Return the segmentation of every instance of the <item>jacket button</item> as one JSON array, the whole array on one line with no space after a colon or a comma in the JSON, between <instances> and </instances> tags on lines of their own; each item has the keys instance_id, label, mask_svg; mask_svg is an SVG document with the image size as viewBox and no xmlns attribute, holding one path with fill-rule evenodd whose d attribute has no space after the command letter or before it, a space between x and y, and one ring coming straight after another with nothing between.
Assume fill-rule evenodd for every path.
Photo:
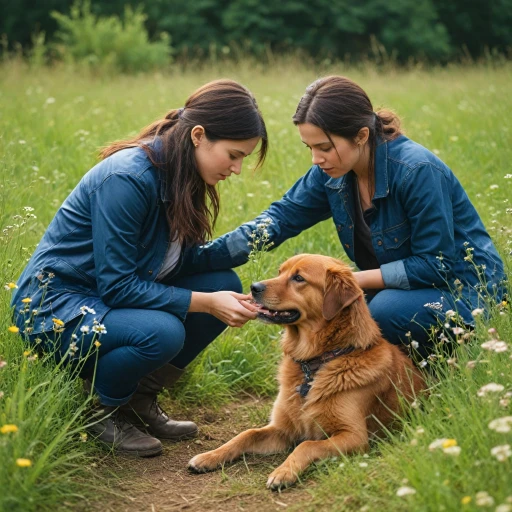
<instances>
[{"instance_id":1,"label":"jacket button","mask_svg":"<svg viewBox=\"0 0 512 512\"><path fill-rule=\"evenodd\" d=\"M346 243L345 246L346 248L350 248L350 245Z\"/></svg>"},{"instance_id":2,"label":"jacket button","mask_svg":"<svg viewBox=\"0 0 512 512\"><path fill-rule=\"evenodd\" d=\"M378 240L377 244L380 246L382 245L382 240Z\"/></svg>"},{"instance_id":3,"label":"jacket button","mask_svg":"<svg viewBox=\"0 0 512 512\"><path fill-rule=\"evenodd\" d=\"M354 227L351 225L350 224L349 229L352 229Z\"/></svg>"},{"instance_id":4,"label":"jacket button","mask_svg":"<svg viewBox=\"0 0 512 512\"><path fill-rule=\"evenodd\" d=\"M338 232L341 231L341 225L337 225L337 230Z\"/></svg>"},{"instance_id":5,"label":"jacket button","mask_svg":"<svg viewBox=\"0 0 512 512\"><path fill-rule=\"evenodd\" d=\"M396 238L394 238L394 242L398 242L398 239Z\"/></svg>"},{"instance_id":6,"label":"jacket button","mask_svg":"<svg viewBox=\"0 0 512 512\"><path fill-rule=\"evenodd\" d=\"M147 272L151 275L153 272L154 271L150 270Z\"/></svg>"}]
</instances>

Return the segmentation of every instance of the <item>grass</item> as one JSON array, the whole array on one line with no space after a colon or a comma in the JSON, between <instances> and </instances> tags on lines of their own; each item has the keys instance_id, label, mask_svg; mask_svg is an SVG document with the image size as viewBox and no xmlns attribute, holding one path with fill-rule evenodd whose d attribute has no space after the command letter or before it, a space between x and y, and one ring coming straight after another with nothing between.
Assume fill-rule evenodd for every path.
<instances>
[{"instance_id":1,"label":"grass","mask_svg":"<svg viewBox=\"0 0 512 512\"><path fill-rule=\"evenodd\" d=\"M15 281L58 207L83 174L96 162L96 150L108 142L134 133L169 109L182 106L188 94L208 80L225 76L239 80L253 90L267 122L271 147L264 169L253 174L249 161L241 175L220 184L222 207L216 233L220 235L261 212L273 200L277 200L310 166L309 155L290 120L305 86L322 73L348 74L365 88L376 106L392 106L402 117L407 135L435 152L455 171L492 234L511 276L512 222L512 180L503 177L511 172L512 100L509 93L512 65L486 66L379 71L369 66L358 69L339 66L317 70L286 60L266 69L248 63L140 76L94 76L67 69L31 69L16 62L3 64L0 74L0 223L0 285ZM504 353L485 352L479 345L491 337L487 329L494 327L500 340L512 341L511 309L505 306L486 321L480 321L475 339L459 348L449 365L445 358L432 362L438 379L432 378L432 392L410 414L404 428L387 442L375 444L368 458L356 457L324 462L308 473L316 479L310 503L301 505L302 510L407 510L428 511L477 510L477 492L485 491L493 498L494 508L512 498L511 457L501 462L490 453L493 447L512 443L511 433L497 433L487 426L492 419L512 415L512 401L504 395L512 390L511 347ZM102 490L102 481L91 468L99 452L90 442L81 443L83 398L79 385L66 370L24 354L25 348L18 336L10 332L9 290L0 290L0 360L6 364L0 370L0 425L15 424L19 431L0 435L0 510L47 510L60 507ZM224 403L243 391L271 396L276 392L275 369L279 359L278 329L252 323L239 330L230 329L197 359L178 390L177 399L185 403ZM259 263L261 276L273 275L282 260L298 252L317 252L345 259L331 221L326 221L268 254ZM458 457L445 454L441 448L431 452L428 445L438 438L455 439L462 452ZM479 398L477 391L490 381L503 385L504 390ZM249 264L238 269L246 290L254 274L254 269ZM416 493L400 498L395 492L404 485L415 489ZM30 459L31 467L16 466L18 458Z\"/></svg>"}]
</instances>

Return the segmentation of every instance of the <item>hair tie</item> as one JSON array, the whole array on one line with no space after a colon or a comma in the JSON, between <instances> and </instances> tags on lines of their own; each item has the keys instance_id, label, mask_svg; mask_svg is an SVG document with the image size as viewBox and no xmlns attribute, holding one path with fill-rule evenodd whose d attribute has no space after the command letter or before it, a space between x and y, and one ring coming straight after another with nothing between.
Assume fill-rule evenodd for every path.
<instances>
[{"instance_id":1,"label":"hair tie","mask_svg":"<svg viewBox=\"0 0 512 512\"><path fill-rule=\"evenodd\" d=\"M185 107L181 107L180 109L179 107L177 114L178 118L181 118L185 109Z\"/></svg>"}]
</instances>

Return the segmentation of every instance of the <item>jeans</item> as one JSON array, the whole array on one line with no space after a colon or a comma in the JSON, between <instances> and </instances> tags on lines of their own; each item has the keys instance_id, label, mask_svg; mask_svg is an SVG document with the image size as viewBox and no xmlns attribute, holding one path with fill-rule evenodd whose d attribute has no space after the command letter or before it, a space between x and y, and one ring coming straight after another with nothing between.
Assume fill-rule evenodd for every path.
<instances>
[{"instance_id":1,"label":"jeans","mask_svg":"<svg viewBox=\"0 0 512 512\"><path fill-rule=\"evenodd\" d=\"M173 315L159 310L137 309L112 309L105 316L102 322L107 332L95 337L93 332L85 334L80 331L81 317L65 325L64 331L58 335L52 332L47 333L47 339L43 344L45 348L55 347L57 362L64 357L69 357L71 362L76 364L82 355L90 353L80 370L80 377L91 378L95 375L95 390L102 404L109 406L118 406L127 403L137 388L138 383L141 378L169 362L182 370L228 326L211 315L203 313L190 313L183 322ZM226 290L242 293L241 283L235 271L227 270L177 277L165 283L174 286L200 292L210 292ZM99 341L100 346L93 345L93 341ZM73 354L69 346L76 350Z\"/></svg>"},{"instance_id":2,"label":"jeans","mask_svg":"<svg viewBox=\"0 0 512 512\"><path fill-rule=\"evenodd\" d=\"M443 326L447 320L446 311L452 310L458 312L463 319L463 323L468 327L474 324L470 310L463 302L455 300L448 290L441 290L433 289L402 290L398 289L386 289L378 292L372 296L367 296L367 302L371 315L378 324L385 339L394 345L407 345L416 340L419 345L416 351L424 358L432 353L433 345L429 335L432 327L438 328ZM449 328L443 331L448 338L453 337L451 329L455 324L451 323Z\"/></svg>"}]
</instances>

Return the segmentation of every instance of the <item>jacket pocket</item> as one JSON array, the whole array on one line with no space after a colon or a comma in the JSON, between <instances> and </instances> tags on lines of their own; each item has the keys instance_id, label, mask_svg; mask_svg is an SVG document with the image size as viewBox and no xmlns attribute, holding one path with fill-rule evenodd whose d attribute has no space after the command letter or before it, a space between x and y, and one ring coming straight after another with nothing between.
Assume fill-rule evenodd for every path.
<instances>
[{"instance_id":1,"label":"jacket pocket","mask_svg":"<svg viewBox=\"0 0 512 512\"><path fill-rule=\"evenodd\" d=\"M61 259L55 259L45 265L44 271L37 276L41 284L45 285L50 289L58 291L64 291L78 293L86 293L91 290L95 283L94 279L87 273Z\"/></svg>"},{"instance_id":2,"label":"jacket pocket","mask_svg":"<svg viewBox=\"0 0 512 512\"><path fill-rule=\"evenodd\" d=\"M401 247L410 239L411 235L411 231L410 226L407 220L400 224L388 229L383 232L382 236L384 248L387 250L395 250Z\"/></svg>"}]
</instances>

